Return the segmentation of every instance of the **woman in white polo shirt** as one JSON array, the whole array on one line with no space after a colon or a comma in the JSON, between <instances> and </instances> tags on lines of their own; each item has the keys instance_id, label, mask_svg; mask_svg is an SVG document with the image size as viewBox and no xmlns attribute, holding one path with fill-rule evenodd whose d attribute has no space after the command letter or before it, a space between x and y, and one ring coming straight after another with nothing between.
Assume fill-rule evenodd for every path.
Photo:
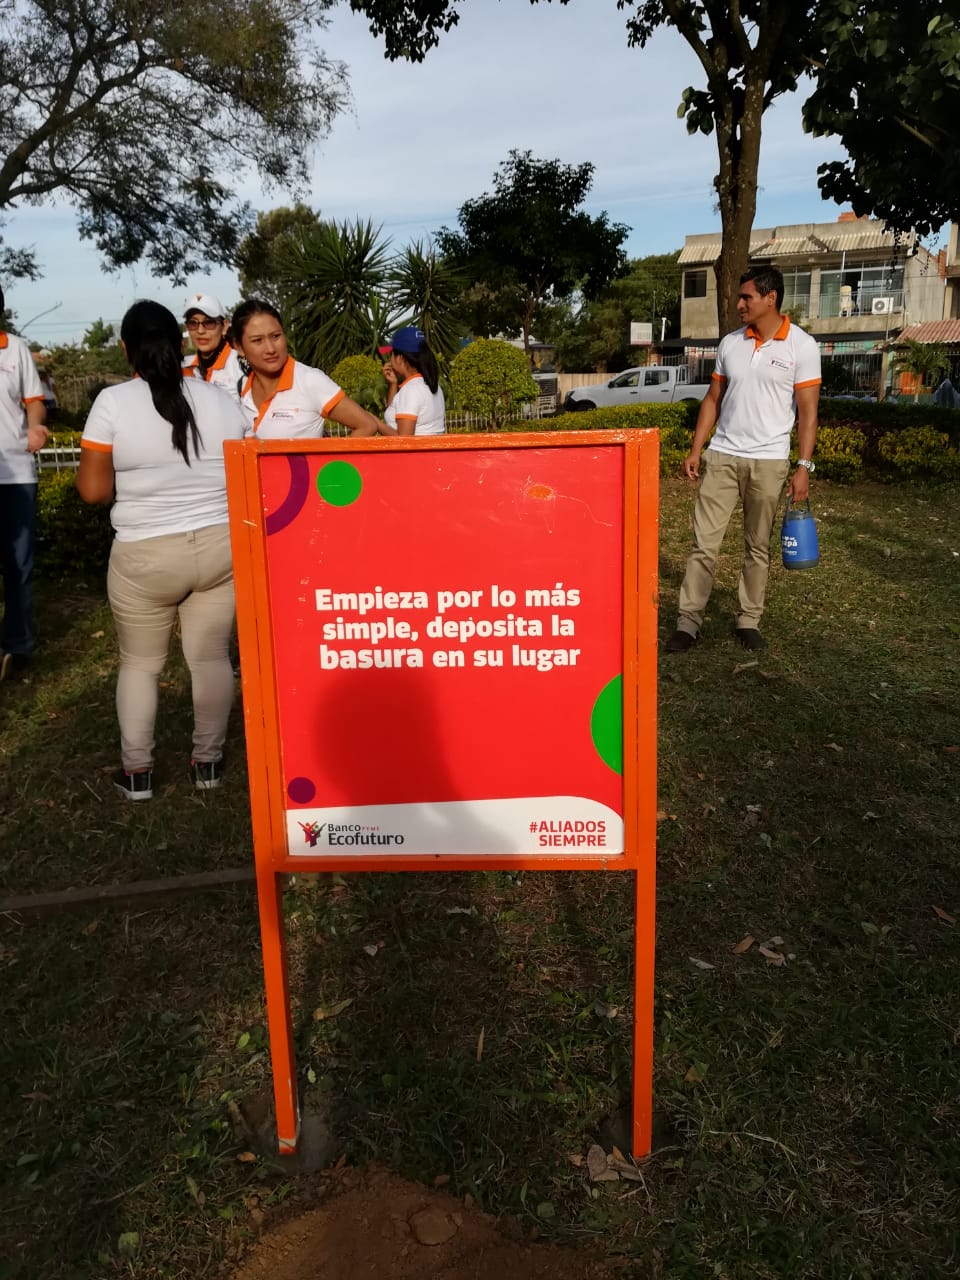
<instances>
[{"instance_id":1,"label":"woman in white polo shirt","mask_svg":"<svg viewBox=\"0 0 960 1280\"><path fill-rule=\"evenodd\" d=\"M261 299L247 299L234 313L230 324L234 342L251 371L242 388L241 404L247 416L248 430L263 439L323 436L324 420L329 419L348 427L353 436L374 436L382 424L353 400L322 371L295 360L289 354L281 315L271 304Z\"/></svg>"},{"instance_id":2,"label":"woman in white polo shirt","mask_svg":"<svg viewBox=\"0 0 960 1280\"><path fill-rule=\"evenodd\" d=\"M117 629L120 659L116 698L121 740L122 767L114 776L114 784L127 799L137 801L152 798L157 688L175 622L179 616L184 656L191 673L194 716L192 779L198 790L220 785L223 748L235 685L228 648L235 613L223 453L224 441L243 438L246 423L236 401L209 383L182 374L180 325L172 313L153 301L138 301L126 312L119 335L136 378L101 392L93 404L83 434L77 488L85 502L104 503L114 499L110 517L115 531L108 572L108 594Z\"/></svg>"},{"instance_id":3,"label":"woman in white polo shirt","mask_svg":"<svg viewBox=\"0 0 960 1280\"><path fill-rule=\"evenodd\" d=\"M196 354L183 359L183 367L186 375L200 378L224 389L236 398L239 394L238 389L243 373L237 354L228 338L228 324L223 306L212 294L195 293L185 301L184 320Z\"/></svg>"},{"instance_id":4,"label":"woman in white polo shirt","mask_svg":"<svg viewBox=\"0 0 960 1280\"><path fill-rule=\"evenodd\" d=\"M390 356L382 371L388 384L387 405L384 415L385 427L380 428L381 434L405 436L445 434L445 405L443 393L439 386L439 374L435 356L427 345L424 334L418 327L406 326L394 333L390 346Z\"/></svg>"}]
</instances>

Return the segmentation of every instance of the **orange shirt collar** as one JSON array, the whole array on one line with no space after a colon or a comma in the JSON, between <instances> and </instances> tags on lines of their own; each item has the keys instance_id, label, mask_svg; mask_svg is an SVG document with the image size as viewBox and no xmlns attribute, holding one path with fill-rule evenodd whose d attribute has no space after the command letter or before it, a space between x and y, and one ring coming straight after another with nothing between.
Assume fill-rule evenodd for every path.
<instances>
[{"instance_id":1,"label":"orange shirt collar","mask_svg":"<svg viewBox=\"0 0 960 1280\"><path fill-rule=\"evenodd\" d=\"M292 390L294 380L295 362L292 356L288 356L287 360L281 372L275 391L263 401L257 414L253 428L255 432L277 393ZM244 396L251 387L254 376L251 372L244 387Z\"/></svg>"},{"instance_id":2,"label":"orange shirt collar","mask_svg":"<svg viewBox=\"0 0 960 1280\"><path fill-rule=\"evenodd\" d=\"M776 332L772 335L772 341L782 341L787 338L790 328L790 320L788 316L783 316L781 324ZM746 329L745 338L752 338L758 346L765 341L754 328L752 325L748 325Z\"/></svg>"},{"instance_id":3,"label":"orange shirt collar","mask_svg":"<svg viewBox=\"0 0 960 1280\"><path fill-rule=\"evenodd\" d=\"M8 334L4 331L0 331L0 349L5 349L8 345Z\"/></svg>"}]
</instances>

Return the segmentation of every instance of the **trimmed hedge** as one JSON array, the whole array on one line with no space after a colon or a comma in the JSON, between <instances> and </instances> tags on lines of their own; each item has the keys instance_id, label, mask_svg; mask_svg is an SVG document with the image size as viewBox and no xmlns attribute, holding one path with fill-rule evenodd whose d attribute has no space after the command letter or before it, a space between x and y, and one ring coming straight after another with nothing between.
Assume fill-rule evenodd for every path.
<instances>
[{"instance_id":1,"label":"trimmed hedge","mask_svg":"<svg viewBox=\"0 0 960 1280\"><path fill-rule=\"evenodd\" d=\"M815 458L819 477L847 483L863 479L884 481L909 480L932 484L955 483L960 477L960 411L909 405L885 405L861 401L825 400L821 402L820 423ZM533 422L516 422L503 429L511 431L589 430L651 428L660 430L662 476L676 475L688 453L699 407L696 403L684 402L676 404L623 406L584 411Z\"/></svg>"},{"instance_id":2,"label":"trimmed hedge","mask_svg":"<svg viewBox=\"0 0 960 1280\"><path fill-rule=\"evenodd\" d=\"M38 489L37 549L36 556L38 574L55 578L77 577L98 579L105 575L113 536L108 506L90 506L80 499L75 486L75 474L71 471L41 472Z\"/></svg>"},{"instance_id":3,"label":"trimmed hedge","mask_svg":"<svg viewBox=\"0 0 960 1280\"><path fill-rule=\"evenodd\" d=\"M864 479L887 481L907 480L930 484L957 484L960 480L960 412L920 406L825 399L821 403L816 459L818 477L849 483ZM38 495L38 572L57 578L105 574L112 537L108 508L84 505L76 492L73 471L41 472ZM516 420L500 428L507 432L584 430L657 429L660 433L660 467L662 476L676 476L689 449L699 407L696 403L684 402L667 405L641 405L603 408L544 419ZM80 432L57 431L56 444L66 447L79 444Z\"/></svg>"}]
</instances>

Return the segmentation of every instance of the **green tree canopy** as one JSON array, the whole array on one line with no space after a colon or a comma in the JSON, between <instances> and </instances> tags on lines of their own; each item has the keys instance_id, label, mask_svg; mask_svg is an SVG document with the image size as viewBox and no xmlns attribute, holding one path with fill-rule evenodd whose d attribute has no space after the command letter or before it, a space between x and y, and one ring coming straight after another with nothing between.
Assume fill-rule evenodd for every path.
<instances>
[{"instance_id":1,"label":"green tree canopy","mask_svg":"<svg viewBox=\"0 0 960 1280\"><path fill-rule=\"evenodd\" d=\"M513 150L494 176L493 191L465 202L458 213L459 231L442 228L437 237L440 250L462 268L465 275L498 296L513 319L512 331L522 333L526 352L538 307L547 300L562 298L578 288L587 297L595 297L623 267L627 226L610 223L605 212L593 218L581 209L592 182L594 167L589 161L578 165L534 159L531 152Z\"/></svg>"},{"instance_id":2,"label":"green tree canopy","mask_svg":"<svg viewBox=\"0 0 960 1280\"><path fill-rule=\"evenodd\" d=\"M681 272L678 251L670 254L648 256L631 262L624 276L612 282L595 301L584 301L576 315L569 313L546 318L539 325L541 339L556 346L558 364L565 370L615 371L640 362L642 352L630 346L630 325L632 321L652 323L654 339L659 339L662 326L669 335L679 332Z\"/></svg>"},{"instance_id":3,"label":"green tree canopy","mask_svg":"<svg viewBox=\"0 0 960 1280\"><path fill-rule=\"evenodd\" d=\"M257 214L255 229L248 233L238 245L235 263L243 296L264 298L278 305L280 300L277 285L283 246L298 235L307 235L322 225L319 213L299 202L291 207L280 207Z\"/></svg>"},{"instance_id":4,"label":"green tree canopy","mask_svg":"<svg viewBox=\"0 0 960 1280\"><path fill-rule=\"evenodd\" d=\"M960 151L956 142L960 117L960 26L956 4L945 5L942 0L919 0L909 5L887 2L831 4L830 54L816 69L816 87L804 107L804 126L814 134L838 136L849 158L821 165L819 184L824 196L851 205L858 214L872 214L901 232L915 227L922 235L931 234L960 213Z\"/></svg>"},{"instance_id":5,"label":"green tree canopy","mask_svg":"<svg viewBox=\"0 0 960 1280\"><path fill-rule=\"evenodd\" d=\"M325 134L345 99L345 69L316 50L313 37L325 27L332 0L235 0L225 7L219 0L149 0L13 0L0 6L0 210L61 198L77 208L80 235L94 241L108 266L118 267L146 260L153 272L179 280L206 263L232 264L250 215L224 176L255 169L266 184L293 185L306 178L310 143ZM2 264L10 274L36 272L33 256L8 252Z\"/></svg>"},{"instance_id":6,"label":"green tree canopy","mask_svg":"<svg viewBox=\"0 0 960 1280\"><path fill-rule=\"evenodd\" d=\"M83 336L82 345L90 351L101 350L116 342L117 338L113 325L105 323L102 318L99 318L88 327Z\"/></svg>"}]
</instances>

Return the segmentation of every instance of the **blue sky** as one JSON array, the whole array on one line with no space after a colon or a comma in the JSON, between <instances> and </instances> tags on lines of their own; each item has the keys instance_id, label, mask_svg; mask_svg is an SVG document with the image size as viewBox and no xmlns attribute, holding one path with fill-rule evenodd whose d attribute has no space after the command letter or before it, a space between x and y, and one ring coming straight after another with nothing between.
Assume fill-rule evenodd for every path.
<instances>
[{"instance_id":1,"label":"blue sky","mask_svg":"<svg viewBox=\"0 0 960 1280\"><path fill-rule=\"evenodd\" d=\"M645 50L629 49L616 0L574 0L568 5L529 5L523 0L466 0L460 23L421 64L388 64L362 18L339 6L323 40L327 52L349 66L353 103L313 155L311 189L298 194L326 217L372 219L400 246L454 222L462 201L489 189L495 169L512 148L529 149L538 158L595 163L595 176L587 207L631 226L627 249L631 257L681 248L684 236L719 229L711 183L717 167L713 137L690 137L675 112L685 85L702 83L702 72L691 50L671 31L660 32ZM7 300L29 337L46 344L77 339L96 317L116 324L133 299L151 296L180 312L187 292L211 288L228 307L240 299L235 275L223 269L192 278L184 289L153 277L143 268L105 273L93 248L76 237L74 212L64 205L14 212L3 231L8 244L35 247L45 274L39 282L7 282ZM836 219L838 207L821 199L816 186L816 165L841 153L833 141L807 138L800 126L801 93L779 102L766 116L756 226ZM293 202L289 193L262 190L254 175L245 175L239 188L258 210Z\"/></svg>"}]
</instances>

